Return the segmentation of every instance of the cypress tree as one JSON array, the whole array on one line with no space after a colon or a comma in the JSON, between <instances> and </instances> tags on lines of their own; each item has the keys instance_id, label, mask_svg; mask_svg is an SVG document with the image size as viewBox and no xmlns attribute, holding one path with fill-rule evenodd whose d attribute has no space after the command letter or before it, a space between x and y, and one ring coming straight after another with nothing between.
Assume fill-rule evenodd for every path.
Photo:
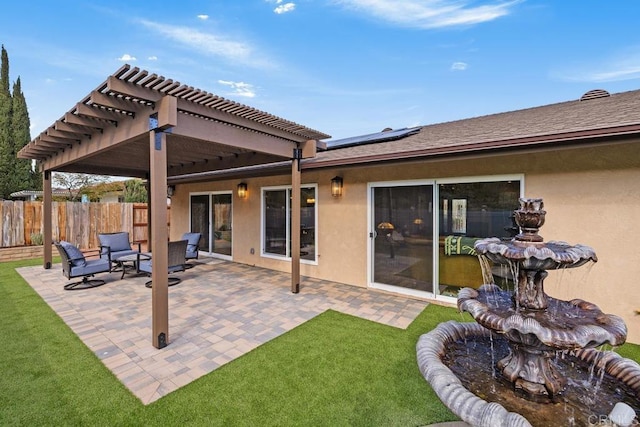
<instances>
[{"instance_id":1,"label":"cypress tree","mask_svg":"<svg viewBox=\"0 0 640 427\"><path fill-rule=\"evenodd\" d=\"M0 59L0 199L7 199L11 191L12 186L11 184L15 160L16 156L14 146L12 142L11 122L12 110L12 98L9 89L9 67L8 54L2 44Z\"/></svg>"},{"instance_id":2,"label":"cypress tree","mask_svg":"<svg viewBox=\"0 0 640 427\"><path fill-rule=\"evenodd\" d=\"M30 142L30 121L25 98L21 88L21 81L19 76L13 86L12 101L13 112L12 110L12 136L14 148L14 152L16 153ZM19 159L15 158L15 166L14 179L12 183L12 191L27 190L34 189L34 184L36 184L35 188L39 188L42 180L38 179L40 174L33 172L32 167L31 160L25 159Z\"/></svg>"},{"instance_id":3,"label":"cypress tree","mask_svg":"<svg viewBox=\"0 0 640 427\"><path fill-rule=\"evenodd\" d=\"M42 182L40 174L32 170L31 160L17 158L17 152L30 142L30 121L25 98L21 88L21 81L19 77L13 86L13 96L9 89L9 61L6 49L2 44L0 59L0 199L7 199L12 192L28 189L41 189Z\"/></svg>"}]
</instances>

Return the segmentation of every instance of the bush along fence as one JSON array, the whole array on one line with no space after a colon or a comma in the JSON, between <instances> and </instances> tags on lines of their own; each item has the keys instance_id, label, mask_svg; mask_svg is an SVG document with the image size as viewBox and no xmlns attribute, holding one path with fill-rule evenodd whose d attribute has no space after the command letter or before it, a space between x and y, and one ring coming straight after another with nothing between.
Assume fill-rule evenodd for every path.
<instances>
[{"instance_id":1,"label":"bush along fence","mask_svg":"<svg viewBox=\"0 0 640 427\"><path fill-rule=\"evenodd\" d=\"M147 242L147 203L92 203L70 202L52 202L52 222L53 240L66 240L84 249L97 248L99 244L97 237L98 233L109 232L128 231L133 241ZM2 232L0 248L29 246L42 244L42 236L43 206L42 202L14 201L1 201L0 206L0 228Z\"/></svg>"}]
</instances>

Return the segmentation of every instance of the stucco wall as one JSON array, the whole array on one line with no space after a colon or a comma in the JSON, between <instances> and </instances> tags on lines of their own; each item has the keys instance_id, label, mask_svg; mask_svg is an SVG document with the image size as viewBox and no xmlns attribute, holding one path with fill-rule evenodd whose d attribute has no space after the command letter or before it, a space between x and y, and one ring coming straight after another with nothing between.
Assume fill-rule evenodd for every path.
<instances>
[{"instance_id":1,"label":"stucco wall","mask_svg":"<svg viewBox=\"0 0 640 427\"><path fill-rule=\"evenodd\" d=\"M367 247L369 242L367 224L367 184L372 182L514 174L524 174L525 197L543 197L548 214L546 223L540 233L546 240L561 240L593 246L600 261L594 265L560 272L551 272L545 283L547 292L552 296L564 299L580 298L596 303L606 312L622 316L629 329L628 341L640 343L640 318L634 311L640 309L640 293L635 288L640 272L640 251L634 247L640 239L640 190L640 141L632 144L598 146L578 149L571 148L527 154L505 154L466 159L411 162L405 164L309 171L303 172L302 184L318 184L317 265L302 264L301 274L358 286L367 286ZM241 179L248 184L249 198L239 199L235 193L239 179L218 182L178 185L172 201L172 217L171 238L176 239L189 228L189 192L212 191L233 191L234 214L233 261L290 272L290 262L260 257L260 188L266 186L289 185L290 175L273 177ZM331 198L329 186L331 178L338 174L344 178L344 195L340 198Z\"/></svg>"}]
</instances>

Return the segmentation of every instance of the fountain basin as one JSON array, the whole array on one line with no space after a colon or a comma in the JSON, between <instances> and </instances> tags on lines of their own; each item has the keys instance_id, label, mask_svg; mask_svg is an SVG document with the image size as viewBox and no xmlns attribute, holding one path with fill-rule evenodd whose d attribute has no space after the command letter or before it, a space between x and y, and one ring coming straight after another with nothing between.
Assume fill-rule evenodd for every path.
<instances>
[{"instance_id":1,"label":"fountain basin","mask_svg":"<svg viewBox=\"0 0 640 427\"><path fill-rule=\"evenodd\" d=\"M460 310L469 312L478 323L495 332L516 338L518 342L535 340L540 350L567 350L596 347L606 343L616 347L622 344L626 341L627 328L623 320L618 316L604 313L594 304L578 299L565 301L547 297L550 306L545 310L530 310L514 307L512 292L502 290L494 284L486 284L477 289L465 288L460 291L458 297L458 306Z\"/></svg>"},{"instance_id":2,"label":"fountain basin","mask_svg":"<svg viewBox=\"0 0 640 427\"><path fill-rule=\"evenodd\" d=\"M494 360L503 357L509 350L505 340L478 324L450 321L441 324L428 333L421 336L417 344L417 358L420 371L442 401L455 414L464 421L475 426L514 426L518 427L560 425L588 426L608 415L618 401L623 401L636 410L636 424L640 411L640 365L613 352L590 349L577 350L564 353L557 362L562 373L569 375L568 391L553 401L543 403L530 401L516 390L495 371Z\"/></svg>"},{"instance_id":3,"label":"fountain basin","mask_svg":"<svg viewBox=\"0 0 640 427\"><path fill-rule=\"evenodd\" d=\"M551 241L544 243L521 242L516 240L506 241L496 238L486 238L476 242L475 247L477 253L485 256L496 264L503 265L516 264L520 269L529 270L553 270L563 268L574 268L585 264L590 261L597 262L597 257L594 250L589 246L577 244L571 245L562 241Z\"/></svg>"},{"instance_id":4,"label":"fountain basin","mask_svg":"<svg viewBox=\"0 0 640 427\"><path fill-rule=\"evenodd\" d=\"M617 316L602 313L596 305L577 299L570 301L564 301L545 296L546 310L531 310L517 306L512 300L512 293L502 290L494 284L487 284L477 289L465 288L459 292L458 306L460 310L469 312L477 323L507 339L510 351L507 355L498 361L497 365L502 376L510 381L516 389L522 389L532 400L543 400L554 397L564 391L567 383L566 378L559 373L553 360L562 351L596 347L606 343L615 346L625 343L627 330L623 320Z\"/></svg>"}]
</instances>

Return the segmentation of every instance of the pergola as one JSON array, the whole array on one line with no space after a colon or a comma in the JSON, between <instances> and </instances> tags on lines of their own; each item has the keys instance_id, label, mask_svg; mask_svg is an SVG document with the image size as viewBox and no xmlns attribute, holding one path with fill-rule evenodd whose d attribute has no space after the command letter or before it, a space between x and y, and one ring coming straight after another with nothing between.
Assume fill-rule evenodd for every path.
<instances>
[{"instance_id":1,"label":"pergola","mask_svg":"<svg viewBox=\"0 0 640 427\"><path fill-rule=\"evenodd\" d=\"M51 171L72 172L144 178L149 181L149 196L152 215L149 237L149 249L153 252L152 286L152 342L155 347L162 348L169 342L168 323L168 240L166 199L168 178L210 171L231 170L236 168L291 160L292 205L300 207L300 159L315 157L317 149L323 147L321 140L330 137L326 134L247 106L128 65L124 65L47 129L17 153L19 158L36 159L43 174L44 268L50 268L52 261L52 194ZM292 233L292 259L291 292L298 293L300 284L300 234ZM291 229L300 229L300 209L292 209Z\"/></svg>"}]
</instances>

